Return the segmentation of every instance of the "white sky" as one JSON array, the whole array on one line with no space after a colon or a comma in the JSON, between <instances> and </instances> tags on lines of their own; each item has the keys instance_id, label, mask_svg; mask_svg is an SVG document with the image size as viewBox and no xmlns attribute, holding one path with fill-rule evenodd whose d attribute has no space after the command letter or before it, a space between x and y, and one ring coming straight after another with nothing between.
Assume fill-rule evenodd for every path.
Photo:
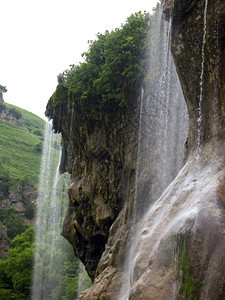
<instances>
[{"instance_id":1,"label":"white sky","mask_svg":"<svg viewBox=\"0 0 225 300\"><path fill-rule=\"evenodd\" d=\"M115 0L111 1L103 0L2 0L0 22L1 33L0 56L0 84L7 87L8 92L4 94L4 100L9 103L21 107L38 115L43 118L46 105L48 100L54 91L57 84L57 75L69 67L70 64L77 64L82 60L81 54L88 49L88 40L95 40L98 32L103 33L107 30L112 30L121 26L132 13L140 11L151 11L158 1L156 0Z\"/></svg>"}]
</instances>

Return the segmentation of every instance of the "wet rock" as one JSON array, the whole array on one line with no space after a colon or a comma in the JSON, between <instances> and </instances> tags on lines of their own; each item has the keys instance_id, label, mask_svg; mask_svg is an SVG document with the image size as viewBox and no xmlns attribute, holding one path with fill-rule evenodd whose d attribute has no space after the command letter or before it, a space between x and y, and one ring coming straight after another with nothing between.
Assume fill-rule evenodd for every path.
<instances>
[{"instance_id":1,"label":"wet rock","mask_svg":"<svg viewBox=\"0 0 225 300\"><path fill-rule=\"evenodd\" d=\"M63 154L61 162L61 171L67 171L71 173L71 184L69 190L69 197L70 199L68 211L66 216L62 233L64 237L68 239L73 246L75 253L83 262L90 277L94 280L97 267L102 254L105 249L105 245L108 239L109 229L118 216L125 203L130 201L133 196L132 187L134 183L134 174L136 159L137 133L136 133L138 121L136 115L138 107L137 101L133 102L131 100L126 108L120 107L116 104L110 103L75 103L71 109L69 103L64 103L68 97L62 97L63 101L54 107L53 101L50 99L46 112L49 117L53 119L53 126L55 130L62 133ZM65 95L68 91L64 89Z\"/></svg>"},{"instance_id":2,"label":"wet rock","mask_svg":"<svg viewBox=\"0 0 225 300\"><path fill-rule=\"evenodd\" d=\"M225 116L224 111L224 97L225 75L224 71L225 63L223 56L225 48L225 28L224 24L225 14L225 5L224 1L214 1L210 0L206 1L195 1L191 0L183 1L174 0L172 18L172 35L171 46L174 60L180 80L189 111L190 119L190 127L189 142L191 147L196 147L198 136L200 129L200 138L203 143L213 138L218 139L224 139L225 136L224 127ZM199 125L199 115L203 119ZM205 37L205 44L203 41Z\"/></svg>"},{"instance_id":3,"label":"wet rock","mask_svg":"<svg viewBox=\"0 0 225 300\"><path fill-rule=\"evenodd\" d=\"M224 100L224 66L225 60L223 60L225 28L224 23L225 3L221 1L209 1L206 11L206 1L182 1L174 0L172 11L170 1L164 1L164 11L167 19L172 16L172 50L177 70L188 107L190 119L190 129L185 158L186 164L177 178L162 197L154 204L149 212L137 249L140 249L136 254L131 290L129 299L135 300L140 299L185 299L189 298L214 300L215 299L224 299L225 269L224 251L225 247L225 241L224 178L225 174L224 167ZM118 218L115 231L110 232L110 237L99 264L97 273L103 274L104 266L112 264L119 270L119 260L127 251L131 237L124 234L126 230L123 222L126 209ZM105 291L110 299L120 299L119 288L113 294ZM107 287L108 292L116 281L116 277L113 273ZM95 291L95 282L94 285L79 299L85 299L85 295ZM203 48L204 29L206 41ZM199 111L203 120L199 123ZM202 102L199 106L200 96ZM123 250L121 245L126 245ZM203 88L201 96L201 85ZM121 272L121 281L123 277Z\"/></svg>"},{"instance_id":4,"label":"wet rock","mask_svg":"<svg viewBox=\"0 0 225 300\"><path fill-rule=\"evenodd\" d=\"M138 250L135 260L135 270L132 289L130 295L130 299L184 299L191 297L198 299L219 299L223 292L223 288L225 280L225 262L224 258L225 236L224 229L225 211L224 206L221 201L220 190L220 182L224 180L225 172L221 167L224 163L224 159L221 159L221 149L225 144L220 144L219 149L215 149L212 155L212 148L207 146L202 153L202 159L193 158L188 161L176 179L163 195L151 208L148 213L148 217L139 240ZM147 259L151 260L151 264L147 268Z\"/></svg>"}]
</instances>

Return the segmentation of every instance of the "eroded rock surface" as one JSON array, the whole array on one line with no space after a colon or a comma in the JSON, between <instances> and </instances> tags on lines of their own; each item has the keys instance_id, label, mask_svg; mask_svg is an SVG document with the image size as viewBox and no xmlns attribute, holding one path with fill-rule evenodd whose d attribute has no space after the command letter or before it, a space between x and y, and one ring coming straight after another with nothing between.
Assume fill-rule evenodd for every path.
<instances>
[{"instance_id":1,"label":"eroded rock surface","mask_svg":"<svg viewBox=\"0 0 225 300\"><path fill-rule=\"evenodd\" d=\"M224 252L225 244L225 234L224 230L225 210L223 199L223 187L225 176L224 163L224 156L221 150L225 144L220 144L217 149L212 145L207 145L202 152L202 158L190 158L175 180L157 202L152 206L147 215L140 238L136 253L132 290L129 299L188 299L188 297L196 297L193 299L221 299L224 292L225 268Z\"/></svg>"},{"instance_id":2,"label":"eroded rock surface","mask_svg":"<svg viewBox=\"0 0 225 300\"><path fill-rule=\"evenodd\" d=\"M3 121L14 124L14 125L18 125L21 123L19 123L22 117L21 113L16 110L17 109L11 108L10 109L5 106L4 104L5 103L0 101L0 120Z\"/></svg>"},{"instance_id":3,"label":"eroded rock surface","mask_svg":"<svg viewBox=\"0 0 225 300\"><path fill-rule=\"evenodd\" d=\"M7 236L7 232L5 227L0 223L0 256L7 256L8 252L8 251L10 248L10 242Z\"/></svg>"},{"instance_id":4,"label":"eroded rock surface","mask_svg":"<svg viewBox=\"0 0 225 300\"><path fill-rule=\"evenodd\" d=\"M225 70L225 60L223 59L225 48L225 28L224 24L225 14L225 5L224 1L203 0L199 1L187 0L189 1L182 1L174 0L172 19L172 51L177 70L189 111L191 128L189 136L190 147L194 147L197 142L199 128L201 141L202 142L208 141L212 138L219 139L224 139L224 128L225 113L224 108ZM199 116L203 119L199 127L198 120Z\"/></svg>"},{"instance_id":5,"label":"eroded rock surface","mask_svg":"<svg viewBox=\"0 0 225 300\"><path fill-rule=\"evenodd\" d=\"M0 209L4 210L9 207L13 207L18 215L23 221L25 225L30 226L34 226L35 222L35 218L34 213L36 207L37 201L37 191L32 182L18 182L13 186L8 186L7 181L0 180L0 182L2 189L0 193Z\"/></svg>"},{"instance_id":6,"label":"eroded rock surface","mask_svg":"<svg viewBox=\"0 0 225 300\"><path fill-rule=\"evenodd\" d=\"M186 164L176 179L149 211L139 242L136 254L132 288L129 299L173 299L224 299L225 269L224 251L225 247L225 230L224 181L225 175L224 162L224 108L225 100L224 95L225 79L223 54L224 50L224 23L225 3L221 1L181 1L175 0L171 11L165 3L165 12L167 16L172 15L172 51L189 111L190 120L189 145L189 156Z\"/></svg>"},{"instance_id":7,"label":"eroded rock surface","mask_svg":"<svg viewBox=\"0 0 225 300\"><path fill-rule=\"evenodd\" d=\"M61 172L66 170L72 173L71 184L69 190L70 201L68 211L65 220L62 235L68 239L73 246L76 254L84 264L91 278L94 279L96 270L101 256L105 249L105 245L107 241L110 227L113 223L126 202L132 199L136 159L137 133L136 131L138 123L136 119L138 104L130 102L127 108L122 108L117 105L108 103L94 103L74 104L73 108L70 108L67 102L67 90L64 88L63 92L65 96L63 101L57 106L53 108L53 99L49 100L46 114L52 118L54 130L62 132L63 142L63 150L61 168Z\"/></svg>"}]
</instances>

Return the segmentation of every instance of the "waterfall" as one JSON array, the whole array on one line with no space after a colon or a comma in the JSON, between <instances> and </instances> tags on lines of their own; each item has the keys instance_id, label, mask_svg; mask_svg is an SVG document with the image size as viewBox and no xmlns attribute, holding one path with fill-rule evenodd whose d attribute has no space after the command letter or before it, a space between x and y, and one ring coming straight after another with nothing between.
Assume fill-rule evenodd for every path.
<instances>
[{"instance_id":1,"label":"waterfall","mask_svg":"<svg viewBox=\"0 0 225 300\"><path fill-rule=\"evenodd\" d=\"M36 223L36 235L35 240L36 242L34 264L32 292L32 300L40 300L61 299L65 293L66 285L68 285L67 289L69 290L71 283L73 286L69 298L73 300L76 296L79 277L79 262L74 256L72 247L60 234L62 227L63 221L68 205L68 195L67 193L69 181L69 174L60 175L59 171L60 159L61 155L60 146L61 138L59 134L54 134L51 128L51 124L47 123L46 125L40 176L38 199L38 207ZM66 291L68 296L69 291Z\"/></svg>"},{"instance_id":2,"label":"waterfall","mask_svg":"<svg viewBox=\"0 0 225 300\"><path fill-rule=\"evenodd\" d=\"M60 137L59 135L54 135L50 125L48 122L46 126L44 143L40 178L38 200L38 207L36 225L36 242L35 257L33 279L32 299L36 300L43 299L51 299L51 293L57 281L54 282L54 273L62 262L61 260L56 262L54 258L56 249L62 242L60 236L60 230L62 223L62 216L65 214L63 202L66 202L66 195L62 193L64 184L64 180L60 178L58 169L59 165L60 155L59 147Z\"/></svg>"},{"instance_id":3,"label":"waterfall","mask_svg":"<svg viewBox=\"0 0 225 300\"><path fill-rule=\"evenodd\" d=\"M213 64L212 72L213 78L213 83L215 90L215 97L213 103L213 113L214 111L213 118L213 128L212 128L214 136L218 137L219 119L219 101L218 103L219 97L219 88L217 76L218 72L219 61L220 57L219 50L219 28L220 8L220 1L222 0L216 0L215 3L215 7L214 28L214 33L213 38L215 42L214 43L213 60L212 58Z\"/></svg>"},{"instance_id":4,"label":"waterfall","mask_svg":"<svg viewBox=\"0 0 225 300\"><path fill-rule=\"evenodd\" d=\"M206 36L207 22L206 15L207 17L207 12L208 0L205 0L204 17L203 33L202 48L201 53L202 59L201 64L200 83L200 91L199 100L198 115L197 124L198 122L198 127L197 144L198 156L201 149L201 133L202 115L202 109L203 91L203 81L205 62L205 52Z\"/></svg>"},{"instance_id":5,"label":"waterfall","mask_svg":"<svg viewBox=\"0 0 225 300\"><path fill-rule=\"evenodd\" d=\"M80 260L79 263L79 276L77 292L77 300L82 291L84 291L87 287L87 274L85 270L85 268L82 262Z\"/></svg>"},{"instance_id":6,"label":"waterfall","mask_svg":"<svg viewBox=\"0 0 225 300\"><path fill-rule=\"evenodd\" d=\"M141 232L145 223L146 213L167 187L174 179L182 167L184 158L184 146L187 138L188 130L188 114L186 105L170 51L170 35L171 23L163 20L161 7L156 13L153 21L150 39L150 52L148 70L148 81L144 89L140 105L140 116L137 163L136 167L135 196L131 223L132 237L131 244L124 267L126 275L125 282L122 288L118 300L128 299L132 284L133 276L135 276L135 271L133 268L136 249Z\"/></svg>"}]
</instances>

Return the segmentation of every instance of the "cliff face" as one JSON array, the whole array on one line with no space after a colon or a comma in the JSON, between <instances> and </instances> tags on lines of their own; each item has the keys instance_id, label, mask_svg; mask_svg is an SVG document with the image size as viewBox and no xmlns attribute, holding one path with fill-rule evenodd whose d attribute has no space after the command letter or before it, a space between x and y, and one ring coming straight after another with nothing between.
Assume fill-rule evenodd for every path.
<instances>
[{"instance_id":1,"label":"cliff face","mask_svg":"<svg viewBox=\"0 0 225 300\"><path fill-rule=\"evenodd\" d=\"M188 106L191 122L190 143L193 147L196 143L198 134L198 128L201 132L200 137L202 143L208 142L211 138L215 138L215 140L224 139L224 121L225 117L224 104L225 74L224 72L225 62L223 58L225 46L225 28L224 23L225 5L223 1L193 1L189 0L184 3L180 1L174 1L172 17L173 26L172 35L172 51L184 94ZM199 125L198 121L199 117L202 119Z\"/></svg>"},{"instance_id":2,"label":"cliff face","mask_svg":"<svg viewBox=\"0 0 225 300\"><path fill-rule=\"evenodd\" d=\"M49 117L53 118L53 126L56 131L61 132L63 137L62 146L63 151L61 165L61 172L66 170L72 173L69 191L70 200L67 214L65 220L62 235L68 239L73 246L76 254L84 264L88 273L93 280L97 266L100 258L104 250L108 237L110 227L125 204L132 199L135 170L137 135L137 124L136 120L137 110L136 104L130 103L127 108L122 108L114 104L87 103L81 104L75 104L73 108L69 108L67 101L67 90L64 88L64 102L57 106L53 110L53 99L50 99L46 112Z\"/></svg>"},{"instance_id":3,"label":"cliff face","mask_svg":"<svg viewBox=\"0 0 225 300\"><path fill-rule=\"evenodd\" d=\"M224 152L225 144L224 135L225 75L224 70L225 4L222 0L194 1L167 0L164 6L165 20L172 18L172 52L189 112L190 124L187 162L177 177L159 199L149 209L136 250L128 299L224 299L225 269L224 251L225 247L225 210L224 193L225 187ZM79 299L123 299L120 293L124 274L123 265L132 239L129 220L134 194L133 189L137 146L135 114L131 104L125 112L115 111L103 106L80 106L69 108L65 96L64 103L53 108L53 98L48 102L47 115L54 119L53 125L56 131L61 131L63 138L63 149L62 168L72 172L72 183L69 191L70 202L62 234L73 244L77 256L81 258L94 281L93 286L82 294Z\"/></svg>"},{"instance_id":4,"label":"cliff face","mask_svg":"<svg viewBox=\"0 0 225 300\"><path fill-rule=\"evenodd\" d=\"M225 6L224 1L181 1L175 0L172 7L171 1L165 1L164 7L165 19L172 18L172 51L177 70L188 107L190 119L190 128L188 141L189 155L186 164L175 180L148 212L148 216L140 238L135 259L133 283L129 299L224 299L225 269L224 253L225 245L224 228L225 224L224 187L225 172L224 167L224 149L225 145L224 136L224 89L225 85L223 52L224 54ZM160 216L162 220L158 221Z\"/></svg>"},{"instance_id":5,"label":"cliff face","mask_svg":"<svg viewBox=\"0 0 225 300\"><path fill-rule=\"evenodd\" d=\"M37 191L32 182L19 182L14 183L14 186L10 186L10 183L3 179L0 179L0 185L1 189L0 194L0 209L3 210L7 209L9 207L13 207L18 215L23 221L26 226L34 226L35 222L34 216L34 212L36 205Z\"/></svg>"}]
</instances>

